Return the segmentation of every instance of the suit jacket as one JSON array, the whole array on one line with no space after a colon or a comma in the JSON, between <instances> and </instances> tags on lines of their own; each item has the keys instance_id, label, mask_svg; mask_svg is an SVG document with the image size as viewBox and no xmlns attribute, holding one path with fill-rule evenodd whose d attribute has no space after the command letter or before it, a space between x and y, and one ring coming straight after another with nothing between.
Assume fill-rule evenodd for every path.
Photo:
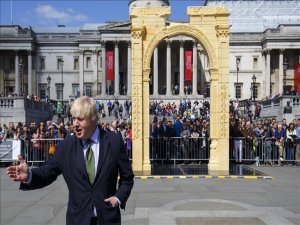
<instances>
[{"instance_id":1,"label":"suit jacket","mask_svg":"<svg viewBox=\"0 0 300 225\"><path fill-rule=\"evenodd\" d=\"M98 166L95 179L94 184L90 184L86 170L84 158L83 143L74 135L67 138L58 146L53 157L48 160L45 164L38 168L32 169L32 180L30 184L22 183L20 188L24 190L30 190L44 187L56 180L58 175L62 173L69 190L69 199L66 218L66 225L90 225L90 219L93 214L93 207L96 207L98 219L100 224L111 225L117 225L121 224L120 210L119 207L112 207L104 202L104 199L112 196L116 196L120 200L122 209L125 209L126 202L131 192L133 185L133 174L130 162L126 153L125 146L119 135L100 129L100 148Z\"/></svg>"},{"instance_id":2,"label":"suit jacket","mask_svg":"<svg viewBox=\"0 0 300 225\"><path fill-rule=\"evenodd\" d=\"M159 127L158 131L159 137L168 137L167 129L169 129L167 127L169 126L165 125L166 126L165 128L163 124L162 123Z\"/></svg>"}]
</instances>

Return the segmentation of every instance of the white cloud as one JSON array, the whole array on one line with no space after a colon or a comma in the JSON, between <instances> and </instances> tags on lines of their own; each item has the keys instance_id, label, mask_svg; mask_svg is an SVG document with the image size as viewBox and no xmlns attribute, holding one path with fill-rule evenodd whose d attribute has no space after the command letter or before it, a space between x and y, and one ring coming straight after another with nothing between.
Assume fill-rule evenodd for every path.
<instances>
[{"instance_id":1,"label":"white cloud","mask_svg":"<svg viewBox=\"0 0 300 225\"><path fill-rule=\"evenodd\" d=\"M36 8L35 7L35 11L40 18L40 19L53 20L54 20L60 23L70 23L75 21L84 22L82 21L87 21L88 17L85 15L81 13L75 12L73 9L69 8L64 11L62 10L60 11L56 9L50 5L41 5Z\"/></svg>"}]
</instances>

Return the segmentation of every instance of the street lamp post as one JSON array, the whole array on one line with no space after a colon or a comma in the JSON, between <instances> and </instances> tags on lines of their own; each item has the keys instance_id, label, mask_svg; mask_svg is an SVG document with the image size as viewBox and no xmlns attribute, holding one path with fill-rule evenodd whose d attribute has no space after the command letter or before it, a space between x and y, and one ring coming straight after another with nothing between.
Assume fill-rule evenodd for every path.
<instances>
[{"instance_id":1,"label":"street lamp post","mask_svg":"<svg viewBox=\"0 0 300 225\"><path fill-rule=\"evenodd\" d=\"M284 71L283 76L284 74L283 81L283 95L285 95L287 90L286 89L286 73L288 65L288 61L287 58L285 58L283 64L283 73Z\"/></svg>"},{"instance_id":2,"label":"street lamp post","mask_svg":"<svg viewBox=\"0 0 300 225\"><path fill-rule=\"evenodd\" d=\"M50 87L51 79L50 75L48 75L47 80L47 84L48 96L49 102L51 98L50 97Z\"/></svg>"},{"instance_id":3,"label":"street lamp post","mask_svg":"<svg viewBox=\"0 0 300 225\"><path fill-rule=\"evenodd\" d=\"M21 56L20 60L19 65L19 78L21 83L20 86L20 90L19 88L20 92L19 94L20 96L23 95L23 96L28 93L25 93L25 89L24 76L24 64Z\"/></svg>"},{"instance_id":4,"label":"street lamp post","mask_svg":"<svg viewBox=\"0 0 300 225\"><path fill-rule=\"evenodd\" d=\"M63 98L64 94L63 93L64 93L64 89L63 76L63 69L64 63L63 59L60 59L59 61L61 68L61 72L62 84L62 94L61 101L63 105Z\"/></svg>"},{"instance_id":5,"label":"street lamp post","mask_svg":"<svg viewBox=\"0 0 300 225\"><path fill-rule=\"evenodd\" d=\"M255 102L256 94L256 78L255 74L253 74L252 79L253 83L252 81L253 85L252 83L252 90L253 94L252 92L253 99L253 102Z\"/></svg>"},{"instance_id":6,"label":"street lamp post","mask_svg":"<svg viewBox=\"0 0 300 225\"><path fill-rule=\"evenodd\" d=\"M236 99L238 102L238 95L237 90L239 85L238 76L239 68L240 58L236 58L236 65L237 77L236 92Z\"/></svg>"}]
</instances>

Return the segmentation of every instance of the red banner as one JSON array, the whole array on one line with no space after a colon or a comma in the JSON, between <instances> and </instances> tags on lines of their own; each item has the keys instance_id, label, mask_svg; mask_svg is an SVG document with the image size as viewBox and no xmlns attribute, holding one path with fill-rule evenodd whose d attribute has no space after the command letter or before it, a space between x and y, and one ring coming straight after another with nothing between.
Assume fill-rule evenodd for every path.
<instances>
[{"instance_id":1,"label":"red banner","mask_svg":"<svg viewBox=\"0 0 300 225\"><path fill-rule=\"evenodd\" d=\"M107 51L106 56L106 66L107 80L114 80L114 52L112 51Z\"/></svg>"},{"instance_id":2,"label":"red banner","mask_svg":"<svg viewBox=\"0 0 300 225\"><path fill-rule=\"evenodd\" d=\"M192 51L185 51L185 80L187 80L191 81L192 79Z\"/></svg>"},{"instance_id":3,"label":"red banner","mask_svg":"<svg viewBox=\"0 0 300 225\"><path fill-rule=\"evenodd\" d=\"M300 64L295 64L294 69L294 89L296 92L300 92Z\"/></svg>"}]
</instances>

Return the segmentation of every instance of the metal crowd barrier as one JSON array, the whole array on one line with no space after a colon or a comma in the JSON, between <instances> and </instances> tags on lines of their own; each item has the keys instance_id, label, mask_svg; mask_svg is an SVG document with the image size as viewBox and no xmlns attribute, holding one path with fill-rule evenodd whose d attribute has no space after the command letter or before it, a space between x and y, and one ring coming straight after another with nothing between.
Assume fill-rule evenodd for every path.
<instances>
[{"instance_id":1,"label":"metal crowd barrier","mask_svg":"<svg viewBox=\"0 0 300 225\"><path fill-rule=\"evenodd\" d=\"M28 163L39 163L47 161L51 156L53 154L58 143L64 139L58 138L56 139L34 139L23 141L22 144L21 153L25 159Z\"/></svg>"},{"instance_id":2,"label":"metal crowd barrier","mask_svg":"<svg viewBox=\"0 0 300 225\"><path fill-rule=\"evenodd\" d=\"M229 158L231 162L242 163L288 164L293 164L300 159L300 139L293 139L293 142L287 139L281 142L273 138L257 138L253 139L239 138L229 138ZM190 138L173 137L169 138L159 137L157 138L150 138L150 145L149 158L152 163L172 163L176 164L185 163L208 163L210 156L210 139L201 137L197 138L188 137ZM39 163L47 161L51 156L51 150L53 150L62 139L30 139L32 140L22 141L21 153L27 162L32 163ZM132 141L128 139L124 142L129 159L132 160Z\"/></svg>"},{"instance_id":3,"label":"metal crowd barrier","mask_svg":"<svg viewBox=\"0 0 300 225\"><path fill-rule=\"evenodd\" d=\"M290 139L285 138L285 139L281 141L274 138L253 138L255 139L247 138L230 138L230 147L229 156L230 160L238 163L253 162L257 164L263 163L272 165L275 164L281 165L282 164L286 164L291 165L295 163L297 158L300 159L300 141L298 138Z\"/></svg>"},{"instance_id":4,"label":"metal crowd barrier","mask_svg":"<svg viewBox=\"0 0 300 225\"><path fill-rule=\"evenodd\" d=\"M160 137L156 138L150 138L150 160L152 163L159 162L164 163L168 163L173 162L174 164L179 163L200 163L204 161L208 161L209 157L209 147L210 141L206 138L196 138L188 137L190 138L173 137L169 138Z\"/></svg>"},{"instance_id":5,"label":"metal crowd barrier","mask_svg":"<svg viewBox=\"0 0 300 225\"><path fill-rule=\"evenodd\" d=\"M51 156L53 154L58 143L65 139L57 138L55 139L37 139L25 140L27 141L22 140L21 153L25 160L29 163L41 163L47 161ZM132 160L132 142L129 138L124 145L126 145L126 149L129 159Z\"/></svg>"}]
</instances>

